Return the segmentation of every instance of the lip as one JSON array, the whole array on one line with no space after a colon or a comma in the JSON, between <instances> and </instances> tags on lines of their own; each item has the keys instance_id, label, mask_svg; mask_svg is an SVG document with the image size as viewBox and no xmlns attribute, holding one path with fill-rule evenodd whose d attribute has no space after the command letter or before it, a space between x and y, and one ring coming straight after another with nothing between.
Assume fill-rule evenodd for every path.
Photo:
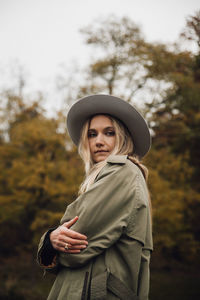
<instances>
[{"instance_id":1,"label":"lip","mask_svg":"<svg viewBox=\"0 0 200 300\"><path fill-rule=\"evenodd\" d=\"M110 151L102 150L98 150L94 152L95 154L100 153L108 153Z\"/></svg>"}]
</instances>

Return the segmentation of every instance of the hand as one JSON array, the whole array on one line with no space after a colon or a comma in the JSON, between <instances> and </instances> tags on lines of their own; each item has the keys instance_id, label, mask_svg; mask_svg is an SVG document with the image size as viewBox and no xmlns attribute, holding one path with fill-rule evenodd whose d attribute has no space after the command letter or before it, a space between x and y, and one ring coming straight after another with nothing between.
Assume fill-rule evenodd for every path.
<instances>
[{"instance_id":1,"label":"hand","mask_svg":"<svg viewBox=\"0 0 200 300\"><path fill-rule=\"evenodd\" d=\"M80 253L81 250L86 248L88 244L86 236L70 229L71 226L77 222L78 218L78 216L76 216L76 217L60 226L56 229L50 233L50 240L52 245L55 250L67 253ZM65 248L66 243L68 247L68 249L65 249Z\"/></svg>"}]
</instances>

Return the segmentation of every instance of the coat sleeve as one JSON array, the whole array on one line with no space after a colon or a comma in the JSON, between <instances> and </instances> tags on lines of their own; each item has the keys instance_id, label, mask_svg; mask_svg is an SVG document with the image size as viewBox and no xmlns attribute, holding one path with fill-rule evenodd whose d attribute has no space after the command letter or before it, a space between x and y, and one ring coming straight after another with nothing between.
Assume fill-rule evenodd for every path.
<instances>
[{"instance_id":1,"label":"coat sleeve","mask_svg":"<svg viewBox=\"0 0 200 300\"><path fill-rule=\"evenodd\" d=\"M137 195L137 189L136 182L137 172L131 172L127 165L111 164L107 164L102 174L86 193L82 195L73 203L69 205L61 221L62 224L77 215L79 216L79 220L70 228L76 231L85 234L88 238L88 246L78 254L59 253L59 262L66 267L78 267L84 265L91 259L100 254L115 243L125 231L129 221L130 213L134 208L134 200Z\"/></svg>"}]
</instances>

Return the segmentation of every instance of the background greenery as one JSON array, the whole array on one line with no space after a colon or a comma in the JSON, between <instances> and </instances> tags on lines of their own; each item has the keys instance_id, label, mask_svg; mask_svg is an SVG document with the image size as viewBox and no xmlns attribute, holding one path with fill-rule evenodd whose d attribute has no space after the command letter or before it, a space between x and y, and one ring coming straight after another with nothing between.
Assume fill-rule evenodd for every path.
<instances>
[{"instance_id":1,"label":"background greenery","mask_svg":"<svg viewBox=\"0 0 200 300\"><path fill-rule=\"evenodd\" d=\"M75 99L85 95L97 93L107 93L120 96L138 107L146 117L152 132L152 149L142 162L149 168L149 187L152 199L153 217L154 249L151 266L151 299L196 299L200 297L199 283L200 279L199 269L200 265L200 171L199 166L200 130L200 11L187 19L185 28L176 44L170 45L149 43L145 40L139 27L131 20L127 18L118 19L111 16L95 26L89 26L81 31L86 43L96 51L96 57L81 74L82 81L76 83L76 74L61 75L59 79L60 88L65 92L65 108L56 114L54 118L48 117L42 105L41 96L31 101L23 93L24 80L20 77L18 89L1 90L0 100L0 223L1 227L0 234L0 299L31 299L45 299L54 279L52 275L43 276L35 261L37 245L43 232L50 227L57 226L66 206L76 198L77 192L84 175L83 165L65 130L65 123L68 105ZM196 52L186 51L182 46L186 40L196 44ZM146 99L141 103L133 99L141 99L140 94Z\"/></svg>"}]
</instances>

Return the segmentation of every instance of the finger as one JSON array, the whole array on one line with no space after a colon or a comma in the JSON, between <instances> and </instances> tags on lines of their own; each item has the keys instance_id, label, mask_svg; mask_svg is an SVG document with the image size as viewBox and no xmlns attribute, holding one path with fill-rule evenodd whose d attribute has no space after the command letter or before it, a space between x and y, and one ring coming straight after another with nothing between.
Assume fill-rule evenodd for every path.
<instances>
[{"instance_id":1,"label":"finger","mask_svg":"<svg viewBox=\"0 0 200 300\"><path fill-rule=\"evenodd\" d=\"M62 250L63 247L64 249L67 243L68 248L72 247L72 245L68 243L60 241L56 243L53 245L54 248L59 251Z\"/></svg>"},{"instance_id":2,"label":"finger","mask_svg":"<svg viewBox=\"0 0 200 300\"><path fill-rule=\"evenodd\" d=\"M60 252L69 253L79 253L82 251L79 249L66 249L63 247L57 247L56 250Z\"/></svg>"},{"instance_id":3,"label":"finger","mask_svg":"<svg viewBox=\"0 0 200 300\"><path fill-rule=\"evenodd\" d=\"M69 229L66 231L66 235L74 239L78 239L83 240L81 239L85 240L88 239L86 238L88 237L83 234L81 234L73 230Z\"/></svg>"},{"instance_id":4,"label":"finger","mask_svg":"<svg viewBox=\"0 0 200 300\"><path fill-rule=\"evenodd\" d=\"M77 252L77 254L81 252L80 250L66 250L63 252L67 253L71 254L69 253L73 254L76 254Z\"/></svg>"},{"instance_id":5,"label":"finger","mask_svg":"<svg viewBox=\"0 0 200 300\"><path fill-rule=\"evenodd\" d=\"M67 247L70 248L67 250L82 250L86 248L88 246L84 245L72 245Z\"/></svg>"},{"instance_id":6,"label":"finger","mask_svg":"<svg viewBox=\"0 0 200 300\"><path fill-rule=\"evenodd\" d=\"M61 237L60 242L64 242L62 243L65 244L67 243L73 245L88 245L88 242L85 240L81 240L73 239L69 237L62 236L62 239Z\"/></svg>"},{"instance_id":7,"label":"finger","mask_svg":"<svg viewBox=\"0 0 200 300\"><path fill-rule=\"evenodd\" d=\"M69 228L74 224L77 222L78 218L78 216L75 217L69 221L64 223L63 225L67 227L68 228Z\"/></svg>"},{"instance_id":8,"label":"finger","mask_svg":"<svg viewBox=\"0 0 200 300\"><path fill-rule=\"evenodd\" d=\"M66 250L72 250L70 249L75 250L81 250L86 248L88 246L86 245L80 245L82 244L77 245L73 245L68 242L67 243L65 242L61 242L61 241L56 245L57 249L60 248L58 249L63 248L65 248L65 251ZM65 247L66 247L67 244L67 249Z\"/></svg>"},{"instance_id":9,"label":"finger","mask_svg":"<svg viewBox=\"0 0 200 300\"><path fill-rule=\"evenodd\" d=\"M78 245L80 246L76 248L75 246L68 245L68 249L67 249L64 247L60 247L59 246L58 251L61 251L67 253L79 253L86 248L86 246L80 245Z\"/></svg>"}]
</instances>

